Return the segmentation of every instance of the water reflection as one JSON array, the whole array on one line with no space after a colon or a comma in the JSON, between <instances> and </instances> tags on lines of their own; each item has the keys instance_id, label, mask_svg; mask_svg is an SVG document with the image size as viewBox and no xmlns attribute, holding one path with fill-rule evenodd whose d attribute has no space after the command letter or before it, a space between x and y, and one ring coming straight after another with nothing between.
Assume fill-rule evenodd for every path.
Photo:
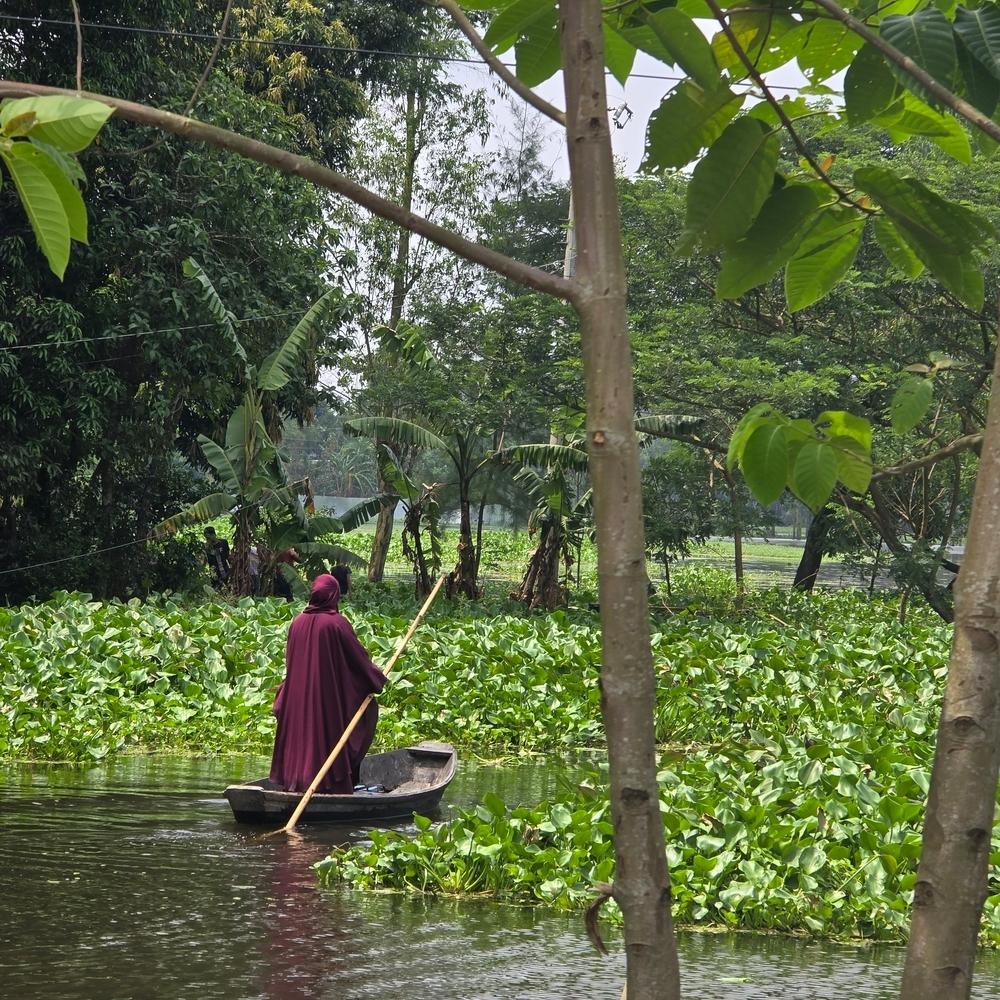
<instances>
[{"instance_id":1,"label":"water reflection","mask_svg":"<svg viewBox=\"0 0 1000 1000\"><path fill-rule=\"evenodd\" d=\"M602 961L589 947L578 919L529 908L319 889L310 866L336 843L359 842L366 831L341 827L303 827L303 837L260 840L256 831L236 826L219 791L228 781L262 775L267 762L254 758L202 761L179 758L126 759L97 769L61 766L0 768L0 895L5 905L0 931L0 994L13 997L93 1000L207 998L223 1000L360 1000L404 996L417 1000L618 998L624 972L620 953ZM685 934L680 941L686 996L700 1000L791 1000L895 997L902 959L900 949L869 950L810 944L776 937ZM534 801L557 790L558 775L548 763L530 760L503 769L465 764L448 794L446 810L476 802L488 788L513 801ZM1000 1000L1000 961L989 954L980 963L977 1000Z\"/></svg>"}]
</instances>

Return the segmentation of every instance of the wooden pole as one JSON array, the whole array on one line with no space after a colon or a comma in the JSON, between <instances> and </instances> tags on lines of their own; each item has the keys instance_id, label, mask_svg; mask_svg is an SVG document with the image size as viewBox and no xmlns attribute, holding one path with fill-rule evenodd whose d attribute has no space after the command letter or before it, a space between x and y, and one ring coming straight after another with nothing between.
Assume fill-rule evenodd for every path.
<instances>
[{"instance_id":1,"label":"wooden pole","mask_svg":"<svg viewBox=\"0 0 1000 1000\"><path fill-rule=\"evenodd\" d=\"M291 833L316 790L341 752L374 697L368 694L357 710L344 732L304 794L286 825L273 833ZM383 672L388 675L393 668L436 597L445 579L442 574L407 631L397 644L395 651L386 665Z\"/></svg>"}]
</instances>

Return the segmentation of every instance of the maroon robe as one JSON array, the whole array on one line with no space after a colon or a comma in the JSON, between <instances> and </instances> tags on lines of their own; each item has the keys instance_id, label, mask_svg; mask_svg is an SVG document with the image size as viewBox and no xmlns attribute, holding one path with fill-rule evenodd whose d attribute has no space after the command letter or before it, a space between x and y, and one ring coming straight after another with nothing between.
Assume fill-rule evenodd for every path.
<instances>
[{"instance_id":1,"label":"maroon robe","mask_svg":"<svg viewBox=\"0 0 1000 1000\"><path fill-rule=\"evenodd\" d=\"M337 609L341 589L335 577L324 573L314 581L308 606L295 618L289 630L286 649L286 674L272 707L278 722L270 779L291 791L303 791L308 787L367 695L381 691L387 678L371 660L349 623ZM345 746L320 785L318 792L350 794L358 782L359 767L374 737L378 711L374 700L361 718Z\"/></svg>"}]
</instances>

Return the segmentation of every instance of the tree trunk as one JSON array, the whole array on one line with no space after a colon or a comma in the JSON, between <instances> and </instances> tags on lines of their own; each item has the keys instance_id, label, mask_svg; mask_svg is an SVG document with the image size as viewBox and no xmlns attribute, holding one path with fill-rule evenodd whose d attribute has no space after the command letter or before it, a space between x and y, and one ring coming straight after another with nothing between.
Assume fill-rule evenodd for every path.
<instances>
[{"instance_id":1,"label":"tree trunk","mask_svg":"<svg viewBox=\"0 0 1000 1000\"><path fill-rule=\"evenodd\" d=\"M546 520L542 524L537 545L531 556L520 586L513 596L533 609L540 607L551 611L565 603L566 590L560 585L560 532L557 520Z\"/></svg>"},{"instance_id":2,"label":"tree trunk","mask_svg":"<svg viewBox=\"0 0 1000 1000\"><path fill-rule=\"evenodd\" d=\"M911 929L901 993L904 1000L965 1000L970 996L978 930L985 897L1000 758L1000 481L1000 354L997 350L992 390L966 545L966 555L955 585L955 629L924 827L922 853L915 893Z\"/></svg>"},{"instance_id":3,"label":"tree trunk","mask_svg":"<svg viewBox=\"0 0 1000 1000\"><path fill-rule=\"evenodd\" d=\"M249 571L249 559L253 530L253 511L245 506L235 516L235 529L230 561L229 587L236 596L246 596L252 592L252 584Z\"/></svg>"},{"instance_id":4,"label":"tree trunk","mask_svg":"<svg viewBox=\"0 0 1000 1000\"><path fill-rule=\"evenodd\" d=\"M804 591L811 592L814 587L821 566L824 553L824 546L832 521L832 507L828 505L822 508L812 519L807 532L803 552L795 574L793 588Z\"/></svg>"},{"instance_id":5,"label":"tree trunk","mask_svg":"<svg viewBox=\"0 0 1000 1000\"><path fill-rule=\"evenodd\" d=\"M393 531L394 519L394 505L389 505L380 511L376 524L368 567L368 582L380 582L384 576L385 565ZM379 475L379 493L388 492L391 488L390 484Z\"/></svg>"},{"instance_id":6,"label":"tree trunk","mask_svg":"<svg viewBox=\"0 0 1000 1000\"><path fill-rule=\"evenodd\" d=\"M412 207L415 168L418 157L416 138L423 115L422 104L418 112L414 89L407 90L405 120L406 129L403 186L400 204L409 212ZM400 228L398 232L394 265L389 318L387 325L394 331L401 320L407 291L407 275L412 235L408 229ZM368 582L382 582L394 524L394 507L384 507L379 513L368 568ZM388 492L392 487L380 474L378 484L379 492ZM379 445L386 444L393 446L392 442L375 439L376 455ZM398 447L392 449L398 454Z\"/></svg>"},{"instance_id":7,"label":"tree trunk","mask_svg":"<svg viewBox=\"0 0 1000 1000\"><path fill-rule=\"evenodd\" d=\"M458 552L458 561L452 579L451 592L463 594L473 600L480 596L477 583L475 548L472 535L471 516L471 501L469 495L469 483L461 483L460 504L460 518Z\"/></svg>"},{"instance_id":8,"label":"tree trunk","mask_svg":"<svg viewBox=\"0 0 1000 1000\"><path fill-rule=\"evenodd\" d=\"M618 203L607 113L601 0L561 0L559 7L569 155L578 252L575 306L580 318L586 385L588 450L594 495L602 637L601 702L607 738L616 865L613 895L623 912L629 1000L675 1000L680 994L678 961L672 926L671 897L660 808L653 718L655 682L650 641L638 447L634 426L632 363L625 309L625 284Z\"/></svg>"}]
</instances>

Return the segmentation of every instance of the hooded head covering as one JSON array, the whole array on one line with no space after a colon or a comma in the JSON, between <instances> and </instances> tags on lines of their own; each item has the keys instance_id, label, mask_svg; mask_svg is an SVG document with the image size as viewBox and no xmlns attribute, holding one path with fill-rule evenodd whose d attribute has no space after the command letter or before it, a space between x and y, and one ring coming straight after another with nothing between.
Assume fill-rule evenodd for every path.
<instances>
[{"instance_id":1,"label":"hooded head covering","mask_svg":"<svg viewBox=\"0 0 1000 1000\"><path fill-rule=\"evenodd\" d=\"M322 574L313 581L308 605L304 610L304 614L332 613L336 612L341 594L340 586L336 578L329 574Z\"/></svg>"}]
</instances>

